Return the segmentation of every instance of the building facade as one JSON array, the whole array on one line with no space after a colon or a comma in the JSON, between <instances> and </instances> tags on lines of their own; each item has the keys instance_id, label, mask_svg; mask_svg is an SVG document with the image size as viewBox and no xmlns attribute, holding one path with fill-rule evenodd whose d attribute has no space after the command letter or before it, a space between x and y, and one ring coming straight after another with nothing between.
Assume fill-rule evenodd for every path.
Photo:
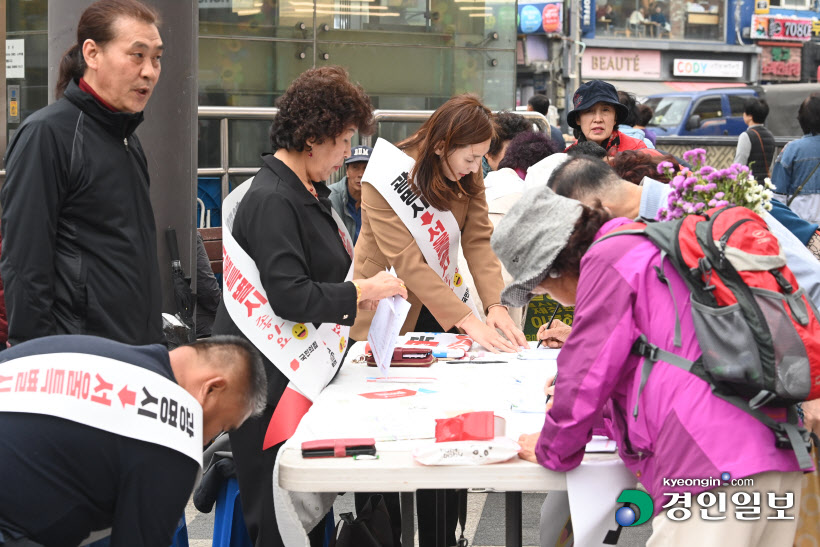
<instances>
[{"instance_id":1,"label":"building facade","mask_svg":"<svg viewBox=\"0 0 820 547\"><path fill-rule=\"evenodd\" d=\"M576 0L579 12L578 22L572 20L572 4L556 0L518 0L520 38L518 46L517 99L522 103L536 90L543 89L562 106L566 102L562 95L575 71L572 58L567 51L572 49L573 24L578 23L578 50L582 52L580 62L580 78L586 80L598 78L610 81L618 87L641 96L662 92L695 90L718 86L740 86L756 83L789 82L816 82L820 51L820 0ZM557 23L555 13L563 14L564 20Z\"/></svg>"}]
</instances>

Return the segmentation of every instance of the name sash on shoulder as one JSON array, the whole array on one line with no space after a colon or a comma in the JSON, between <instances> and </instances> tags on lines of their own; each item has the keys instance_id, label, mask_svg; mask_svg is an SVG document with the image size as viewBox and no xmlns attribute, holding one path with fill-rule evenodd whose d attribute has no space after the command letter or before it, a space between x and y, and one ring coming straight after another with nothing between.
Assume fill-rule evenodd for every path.
<instances>
[{"instance_id":1,"label":"name sash on shoulder","mask_svg":"<svg viewBox=\"0 0 820 547\"><path fill-rule=\"evenodd\" d=\"M253 260L234 239L232 231L237 209L255 179L250 178L232 191L223 203L223 210L227 212L223 229L223 276L224 282L223 299L230 317L250 342L288 378L289 384L279 402L269 425L263 446L266 449L290 438L314 400L334 376L348 343L350 327L325 323L316 328L312 323L297 323L280 318L274 313L261 283L260 274ZM332 211L342 242L352 260L353 246L352 241L340 217ZM346 280L352 280L353 265L352 261Z\"/></svg>"},{"instance_id":2,"label":"name sash on shoulder","mask_svg":"<svg viewBox=\"0 0 820 547\"><path fill-rule=\"evenodd\" d=\"M409 175L416 161L386 140L379 138L376 143L362 179L379 191L403 223L415 240L428 264L461 301L468 305L476 317L480 317L468 288L459 272L457 261L460 232L457 220L451 212L438 210L432 206L422 197L414 193L410 185Z\"/></svg>"},{"instance_id":3,"label":"name sash on shoulder","mask_svg":"<svg viewBox=\"0 0 820 547\"><path fill-rule=\"evenodd\" d=\"M48 353L17 358L3 363L0 367L0 412L18 412L53 416L126 437L168 447L191 458L202 467L202 409L197 400L178 384L150 370L125 362L101 356L77 353Z\"/></svg>"}]
</instances>

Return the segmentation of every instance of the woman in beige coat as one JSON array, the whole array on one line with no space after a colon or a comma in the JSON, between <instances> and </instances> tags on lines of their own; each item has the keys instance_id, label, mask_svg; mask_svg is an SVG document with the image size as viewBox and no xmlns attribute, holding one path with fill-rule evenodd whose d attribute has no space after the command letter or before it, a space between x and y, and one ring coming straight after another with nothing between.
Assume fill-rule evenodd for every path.
<instances>
[{"instance_id":1,"label":"woman in beige coat","mask_svg":"<svg viewBox=\"0 0 820 547\"><path fill-rule=\"evenodd\" d=\"M416 161L409 174L410 187L433 212L448 211L455 217L460 233L461 244L486 314L485 324L453 290L462 283L457 274L450 285L426 262L421 249L406 225L365 173L362 186L362 226L355 250L354 276L367 278L392 266L407 286L411 308L401 331L446 332L459 328L479 344L494 352L503 351L511 352L527 344L524 335L510 317L506 307L501 305L500 294L504 286L500 263L489 245L492 232L481 172L481 159L488 149L493 132L491 113L475 95L460 95L449 100L430 117L415 134L398 144L398 148ZM356 340L365 340L373 314L360 310L350 336ZM379 159L375 151L370 163ZM436 231L431 225L431 241Z\"/></svg>"},{"instance_id":2,"label":"woman in beige coat","mask_svg":"<svg viewBox=\"0 0 820 547\"><path fill-rule=\"evenodd\" d=\"M455 332L460 328L477 343L494 352L512 352L526 344L526 338L501 303L500 294L504 287L500 263L490 246L492 231L481 172L481 159L488 151L493 133L490 112L475 95L461 95L450 99L431 116L414 135L398 144L398 150L385 141L377 142L362 183L362 226L355 250L354 277L368 278L392 266L406 285L411 308L400 332ZM419 490L417 494L419 547L437 545L435 534L436 501L432 491ZM466 286L450 261L457 261L456 247L459 239L486 314L486 324L474 313L464 292ZM447 520L445 526L447 545L454 545L459 495L466 504L466 491L447 490L446 495ZM355 340L365 340L374 314L360 309L350 335ZM400 515L397 494L384 496L391 513L394 536L398 536ZM356 506L363 505L367 497L356 494ZM405 154L415 161L411 168ZM370 168L386 164L390 169ZM422 246L433 263L427 262ZM404 219L394 210L394 206L403 213Z\"/></svg>"}]
</instances>

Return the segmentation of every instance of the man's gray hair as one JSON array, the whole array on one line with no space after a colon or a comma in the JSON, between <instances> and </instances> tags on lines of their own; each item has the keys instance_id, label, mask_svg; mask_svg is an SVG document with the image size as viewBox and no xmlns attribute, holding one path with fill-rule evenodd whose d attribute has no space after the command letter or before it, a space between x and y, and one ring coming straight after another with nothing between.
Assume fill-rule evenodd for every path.
<instances>
[{"instance_id":1,"label":"man's gray hair","mask_svg":"<svg viewBox=\"0 0 820 547\"><path fill-rule=\"evenodd\" d=\"M229 335L220 335L195 341L189 345L197 351L198 355L204 356L209 362L230 371L237 366L246 366L245 375L248 382L247 390L245 394L248 407L251 411L251 417L260 415L264 410L267 404L267 377L262 358L258 350L248 341L242 337Z\"/></svg>"},{"instance_id":2,"label":"man's gray hair","mask_svg":"<svg viewBox=\"0 0 820 547\"><path fill-rule=\"evenodd\" d=\"M620 185L622 180L606 162L600 159L585 155L569 158L568 160L552 172L547 185L558 195L584 202L590 197L599 198L604 194Z\"/></svg>"}]
</instances>

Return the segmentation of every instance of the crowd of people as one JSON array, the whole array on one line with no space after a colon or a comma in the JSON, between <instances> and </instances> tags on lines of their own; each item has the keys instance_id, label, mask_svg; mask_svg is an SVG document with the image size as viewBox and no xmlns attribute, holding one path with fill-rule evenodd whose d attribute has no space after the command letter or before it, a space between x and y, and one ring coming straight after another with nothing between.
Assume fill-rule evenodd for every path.
<instances>
[{"instance_id":1,"label":"crowd of people","mask_svg":"<svg viewBox=\"0 0 820 547\"><path fill-rule=\"evenodd\" d=\"M652 111L604 80L586 81L574 92L566 120L574 135L567 140L553 124L548 135L512 112L491 113L478 96L463 93L445 102L403 142L352 146L356 136L375 131L370 97L340 66L313 68L297 77L279 99L261 169L226 200L231 216L223 229L226 266L259 283L242 296L226 290L211 314L213 336L169 351L163 345L159 275L147 161L135 132L160 75L163 49L158 12L136 0L99 0L80 16L76 42L62 58L56 102L27 118L8 145L3 190L1 276L4 283L9 347L0 353L0 398L28 390L45 395L13 409L0 404L0 546L74 545L110 528L111 545L168 545L194 485L203 445L228 432L247 530L256 547L282 546L271 485L276 457L306 411L302 403L330 383L353 342L366 339L377 303L397 295L411 303L402 331L465 333L489 352L516 352L528 345L521 328L529 299L540 293L576 310L572 326L557 321L540 329L537 338L562 349L542 431L521 437L521 457L562 472L578 467L594 428L616 440L621 458L654 499L656 510L663 506L663 477L716 477L753 478L756 491L794 495L798 507L804 466L791 449L777 446L771 429L713 393L709 383L658 358L647 378L644 357L632 351L639 334L686 359L697 360L702 351L692 318L688 287L677 270L665 269L661 250L637 237L603 238L636 219L653 221L669 202L671 176L688 162L662 151L648 126ZM748 129L738 140L735 162L749 166L756 180L772 179L779 200L761 219L778 240L786 264L815 307L820 307L820 94L805 99L797 114L805 134L775 155L766 102L752 98L743 110ZM125 418L95 397L100 417L84 421L49 397L55 384L38 382L43 355L53 366L80 367L105 390L108 373L134 386L146 378L175 397L172 416L193 441L139 428L158 399L147 390L118 392ZM789 545L795 536L796 520L723 521L709 525L697 513L684 524L656 514L650 545ZM419 491L417 498L419 541L423 547L436 544L433 492ZM448 543L455 546L456 508L466 492L447 491ZM820 434L820 408L812 400L801 405L806 429ZM396 494L384 493L398 545L401 515ZM263 308L281 336L260 335L254 308ZM734 494L730 486L677 488L681 494ZM537 94L528 106L547 115L550 100ZM324 544L324 522L308 534L312 546ZM322 373L310 368L313 358L332 364ZM343 168L345 177L329 187L325 182ZM195 401L195 421L182 401ZM300 351L318 344L328 352Z\"/></svg>"}]
</instances>

